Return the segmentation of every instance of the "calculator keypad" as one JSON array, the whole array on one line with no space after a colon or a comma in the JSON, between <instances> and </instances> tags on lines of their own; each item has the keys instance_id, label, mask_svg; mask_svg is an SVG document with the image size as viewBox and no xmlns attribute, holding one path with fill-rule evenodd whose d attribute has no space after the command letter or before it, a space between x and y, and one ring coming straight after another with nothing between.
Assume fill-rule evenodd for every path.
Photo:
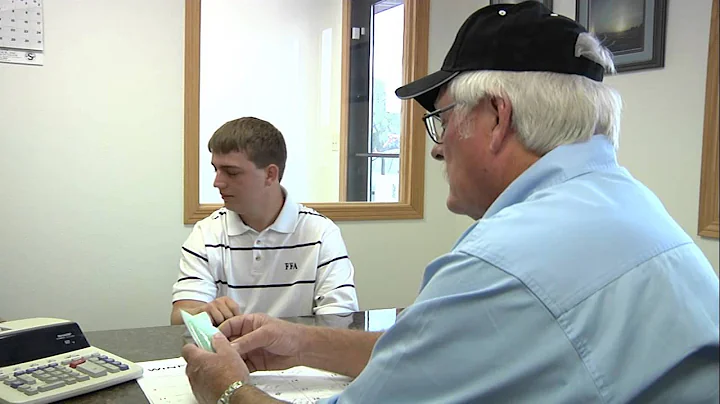
<instances>
[{"instance_id":1,"label":"calculator keypad","mask_svg":"<svg viewBox=\"0 0 720 404\"><path fill-rule=\"evenodd\" d=\"M107 356L94 353L89 355L69 357L59 363L55 361L43 364L33 364L24 368L16 368L9 372L0 373L0 388L13 388L29 396L49 391L68 385L85 382L93 378L99 378L112 373L116 373L128 370L130 366Z\"/></svg>"}]
</instances>

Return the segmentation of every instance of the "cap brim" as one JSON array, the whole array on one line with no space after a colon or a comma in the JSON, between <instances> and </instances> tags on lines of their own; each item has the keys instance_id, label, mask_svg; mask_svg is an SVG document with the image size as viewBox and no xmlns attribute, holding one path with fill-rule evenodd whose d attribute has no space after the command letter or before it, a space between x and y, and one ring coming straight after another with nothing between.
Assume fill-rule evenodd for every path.
<instances>
[{"instance_id":1,"label":"cap brim","mask_svg":"<svg viewBox=\"0 0 720 404\"><path fill-rule=\"evenodd\" d=\"M414 99L424 108L428 111L432 111L435 109L434 104L442 86L457 76L461 72L449 72L441 70L421 78L399 88L395 92L396 96L401 99Z\"/></svg>"}]
</instances>

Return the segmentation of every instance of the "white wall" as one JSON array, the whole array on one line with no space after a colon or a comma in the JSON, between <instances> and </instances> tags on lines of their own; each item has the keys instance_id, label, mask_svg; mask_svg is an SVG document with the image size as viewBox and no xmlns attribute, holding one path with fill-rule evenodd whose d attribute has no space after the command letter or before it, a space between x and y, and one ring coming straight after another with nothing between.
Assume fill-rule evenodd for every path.
<instances>
[{"instance_id":1,"label":"white wall","mask_svg":"<svg viewBox=\"0 0 720 404\"><path fill-rule=\"evenodd\" d=\"M337 202L339 198L339 154L337 147L333 148L333 139L338 139L340 130L341 36L342 9L340 1L294 0L215 0L203 3L201 15L200 96L200 203L222 203L219 193L213 186L214 175L207 143L216 129L227 121L246 116L254 116L271 122L283 133L288 151L287 169L282 183L298 202ZM330 30L330 54L324 61L322 57L322 40L325 29ZM327 82L322 82L322 71L328 71Z\"/></svg>"},{"instance_id":2,"label":"white wall","mask_svg":"<svg viewBox=\"0 0 720 404\"><path fill-rule=\"evenodd\" d=\"M0 64L0 225L0 318L47 316L75 319L87 329L114 328L160 324L167 321L171 285L176 277L174 265L178 258L178 248L189 232L182 225L183 1L52 0L45 2L45 67Z\"/></svg>"},{"instance_id":3,"label":"white wall","mask_svg":"<svg viewBox=\"0 0 720 404\"><path fill-rule=\"evenodd\" d=\"M74 319L86 330L150 326L168 323L171 285L175 278L179 247L190 232L182 223L183 4L182 0L68 0L45 2L46 64L42 67L0 65L0 219L0 316L9 319L36 316L51 316ZM709 24L698 20L709 14L710 0L671 3L666 71L640 73L611 79L628 101L621 158L635 174L657 192L687 232L696 234L697 203L705 57ZM402 306L412 303L426 262L448 250L470 220L447 213L444 204L447 188L438 164L429 159L426 164L425 219L416 221L339 223L357 269L356 281L362 308ZM470 12L487 2L463 0L433 0L431 11L430 69L438 69L458 27ZM700 244L718 269L717 241ZM667 89L651 90L645 87L645 74L663 81Z\"/></svg>"}]
</instances>

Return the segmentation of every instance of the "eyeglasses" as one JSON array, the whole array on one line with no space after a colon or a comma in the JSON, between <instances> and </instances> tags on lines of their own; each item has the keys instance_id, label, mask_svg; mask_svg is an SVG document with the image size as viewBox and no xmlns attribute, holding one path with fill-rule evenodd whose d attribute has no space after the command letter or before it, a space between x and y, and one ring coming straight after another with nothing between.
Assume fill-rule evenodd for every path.
<instances>
[{"instance_id":1,"label":"eyeglasses","mask_svg":"<svg viewBox=\"0 0 720 404\"><path fill-rule=\"evenodd\" d=\"M440 115L445 112L450 110L457 105L454 103L445 107L426 114L422 117L427 130L429 137L437 144L441 144L445 128L445 124L441 118Z\"/></svg>"}]
</instances>

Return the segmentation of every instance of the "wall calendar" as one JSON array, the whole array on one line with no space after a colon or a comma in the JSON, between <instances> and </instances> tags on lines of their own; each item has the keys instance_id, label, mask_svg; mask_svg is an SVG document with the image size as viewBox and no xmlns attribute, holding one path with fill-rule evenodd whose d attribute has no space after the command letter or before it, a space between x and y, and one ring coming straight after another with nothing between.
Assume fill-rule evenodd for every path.
<instances>
[{"instance_id":1,"label":"wall calendar","mask_svg":"<svg viewBox=\"0 0 720 404\"><path fill-rule=\"evenodd\" d=\"M44 45L43 14L43 0L0 0L0 62L30 64L42 64Z\"/></svg>"}]
</instances>

